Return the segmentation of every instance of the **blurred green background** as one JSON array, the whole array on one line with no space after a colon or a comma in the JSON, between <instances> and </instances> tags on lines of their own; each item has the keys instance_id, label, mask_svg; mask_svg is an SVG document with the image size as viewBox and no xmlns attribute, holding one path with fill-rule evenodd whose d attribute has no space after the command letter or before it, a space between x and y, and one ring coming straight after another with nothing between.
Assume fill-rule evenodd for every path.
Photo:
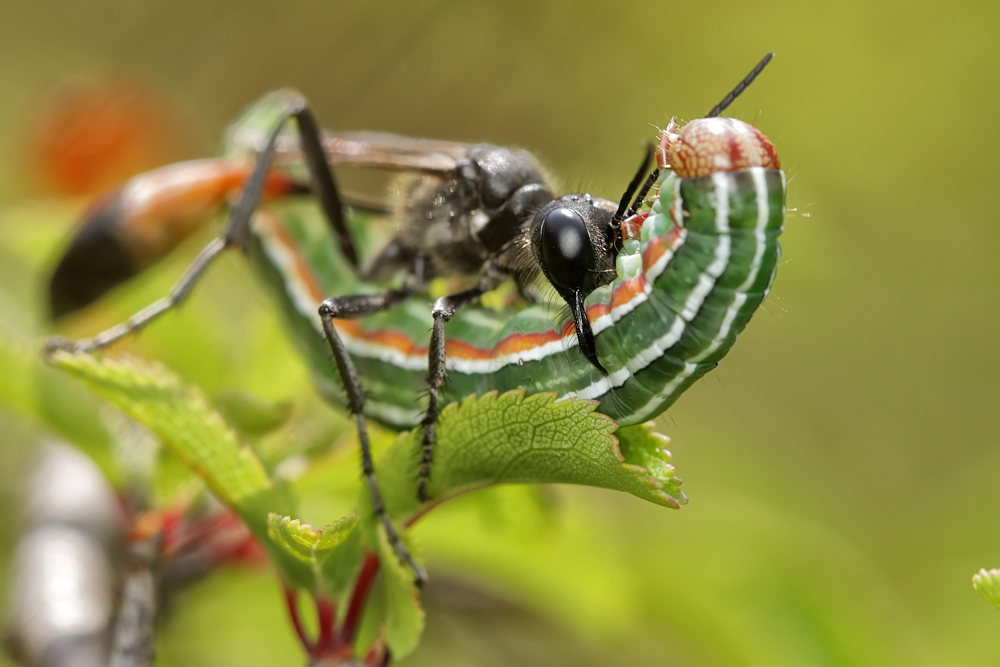
<instances>
[{"instance_id":1,"label":"blurred green background","mask_svg":"<svg viewBox=\"0 0 1000 667\"><path fill-rule=\"evenodd\" d=\"M997 178L1000 4L984 2L584 2L404 3L113 1L2 3L0 19L0 311L4 332L33 344L47 331L40 306L42 277L81 202L45 195L26 173L32 111L55 85L83 77L126 78L153 90L171 110L177 132L172 158L210 155L239 109L270 89L293 85L308 94L324 126L521 146L534 152L568 186L615 198L631 175L645 139L674 115L687 119L702 115L769 49L775 62L728 113L755 122L776 144L790 182L784 256L772 294L725 362L660 419L691 503L675 513L622 495L583 489L551 489L553 511L540 520L522 517L514 490L439 511L416 530L435 578L425 595L430 617L423 645L404 665L611 664L722 665L1000 665L1000 615L973 591L969 578L980 567L1000 566L999 450L991 416L997 398L1000 280ZM190 305L132 345L216 393L238 386L271 399L312 402L305 374L238 256L222 261ZM231 568L184 594L163 626L160 665L301 665L272 577L265 571ZM0 565L8 564L17 529L17 482L30 464L38 430L14 410L0 411ZM205 236L66 330L79 336L116 321L167 288Z\"/></svg>"}]
</instances>

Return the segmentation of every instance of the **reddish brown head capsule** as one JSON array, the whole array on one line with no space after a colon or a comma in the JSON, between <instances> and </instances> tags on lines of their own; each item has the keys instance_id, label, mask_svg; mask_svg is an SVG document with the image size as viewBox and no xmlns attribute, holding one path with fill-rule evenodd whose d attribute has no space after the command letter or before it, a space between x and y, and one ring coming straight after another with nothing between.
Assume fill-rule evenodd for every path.
<instances>
[{"instance_id":1,"label":"reddish brown head capsule","mask_svg":"<svg viewBox=\"0 0 1000 667\"><path fill-rule=\"evenodd\" d=\"M681 178L699 177L722 171L731 171L756 166L780 170L780 163L773 145L762 132L748 123L732 118L715 117L698 119L690 122L678 132L673 120L662 133L657 152L657 158L660 168L670 168Z\"/></svg>"}]
</instances>

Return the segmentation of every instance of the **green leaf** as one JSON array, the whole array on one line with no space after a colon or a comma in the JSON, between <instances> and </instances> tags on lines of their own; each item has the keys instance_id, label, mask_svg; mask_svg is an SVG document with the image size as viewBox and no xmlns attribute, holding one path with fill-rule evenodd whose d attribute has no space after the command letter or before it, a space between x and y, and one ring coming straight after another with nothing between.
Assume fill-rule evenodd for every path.
<instances>
[{"instance_id":1,"label":"green leaf","mask_svg":"<svg viewBox=\"0 0 1000 667\"><path fill-rule=\"evenodd\" d=\"M987 570L984 568L972 577L973 585L980 595L1000 610L1000 569L993 569Z\"/></svg>"},{"instance_id":2,"label":"green leaf","mask_svg":"<svg viewBox=\"0 0 1000 667\"><path fill-rule=\"evenodd\" d=\"M102 419L94 398L76 384L43 364L40 347L31 345L5 332L0 331L0 406L39 426L58 434L92 458L114 485L120 483L125 474L113 453L112 437Z\"/></svg>"},{"instance_id":3,"label":"green leaf","mask_svg":"<svg viewBox=\"0 0 1000 667\"><path fill-rule=\"evenodd\" d=\"M570 483L619 490L667 507L677 508L686 501L663 446L667 441L648 424L619 430L619 438L615 438L616 422L596 412L596 402L576 399L558 401L554 394L539 394L526 397L523 390L469 397L460 404L449 404L440 414L429 487L430 503L419 503L417 489L422 448L422 429L400 435L376 465L378 484L392 519L403 525L433 504L472 489L503 483ZM367 530L376 534L385 583L387 641L394 656L401 658L414 648L424 623L412 574L395 556L376 520L366 488L362 488L359 502Z\"/></svg>"},{"instance_id":4,"label":"green leaf","mask_svg":"<svg viewBox=\"0 0 1000 667\"><path fill-rule=\"evenodd\" d=\"M286 555L286 562L295 563L292 567L287 568L290 582L311 592L316 597L323 595L332 600L340 599L351 586L358 572L362 558L361 535L357 528L357 516L352 514L321 530L313 529L311 525L301 523L297 520L272 513L268 519L270 540Z\"/></svg>"},{"instance_id":5,"label":"green leaf","mask_svg":"<svg viewBox=\"0 0 1000 667\"><path fill-rule=\"evenodd\" d=\"M655 425L652 421L637 425L621 428L614 433L619 442L619 448L625 463L643 469L634 471L637 476L632 481L637 485L636 492L626 488L614 487L644 499L676 509L687 502L687 496L680 490L681 480L674 476L675 468L670 464L671 454L666 448L670 438L654 431Z\"/></svg>"},{"instance_id":6,"label":"green leaf","mask_svg":"<svg viewBox=\"0 0 1000 667\"><path fill-rule=\"evenodd\" d=\"M401 659L413 651L417 646L425 624L425 613L420 604L418 590L413 581L413 574L409 568L400 562L388 541L385 531L371 523L366 524L370 532L374 528L376 546L381 566L385 614L385 639L395 659ZM402 537L412 556L417 558L413 544Z\"/></svg>"},{"instance_id":7,"label":"green leaf","mask_svg":"<svg viewBox=\"0 0 1000 667\"><path fill-rule=\"evenodd\" d=\"M228 424L232 425L241 438L248 440L256 439L278 428L290 418L292 411L291 403L276 403L264 400L249 393L236 391L227 391L213 397L213 404Z\"/></svg>"},{"instance_id":8,"label":"green leaf","mask_svg":"<svg viewBox=\"0 0 1000 667\"><path fill-rule=\"evenodd\" d=\"M433 503L468 490L498 483L560 483L584 485L622 491L663 506L677 508L687 502L664 449L665 438L653 432L650 425L622 428L615 438L616 422L595 411L596 402L574 398L558 401L554 394L527 395L521 390L498 395L494 392L445 407L440 416L428 490ZM416 500L422 430L400 435L377 465L380 488L391 516L404 522L425 508Z\"/></svg>"},{"instance_id":9,"label":"green leaf","mask_svg":"<svg viewBox=\"0 0 1000 667\"><path fill-rule=\"evenodd\" d=\"M239 514L254 534L266 544L268 512L289 513L290 503L271 481L253 451L239 444L237 437L199 391L185 384L161 365L133 360L116 360L58 351L51 357L54 365L79 379L88 387L156 434L167 448L200 476L219 499Z\"/></svg>"},{"instance_id":10,"label":"green leaf","mask_svg":"<svg viewBox=\"0 0 1000 667\"><path fill-rule=\"evenodd\" d=\"M204 481L169 449L161 446L157 451L155 464L148 482L150 501L154 507L163 508L176 508L188 506L204 490Z\"/></svg>"}]
</instances>

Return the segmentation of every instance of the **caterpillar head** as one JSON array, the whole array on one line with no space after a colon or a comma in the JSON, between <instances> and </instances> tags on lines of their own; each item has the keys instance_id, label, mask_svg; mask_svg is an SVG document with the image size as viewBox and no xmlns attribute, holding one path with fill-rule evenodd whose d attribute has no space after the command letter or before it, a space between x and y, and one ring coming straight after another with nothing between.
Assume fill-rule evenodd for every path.
<instances>
[{"instance_id":1,"label":"caterpillar head","mask_svg":"<svg viewBox=\"0 0 1000 667\"><path fill-rule=\"evenodd\" d=\"M780 161L773 145L767 137L755 127L740 120L724 117L711 117L694 120L679 128L671 121L661 135L656 152L659 169L671 169L681 178L698 177L721 171L731 171L756 166L780 170Z\"/></svg>"}]
</instances>

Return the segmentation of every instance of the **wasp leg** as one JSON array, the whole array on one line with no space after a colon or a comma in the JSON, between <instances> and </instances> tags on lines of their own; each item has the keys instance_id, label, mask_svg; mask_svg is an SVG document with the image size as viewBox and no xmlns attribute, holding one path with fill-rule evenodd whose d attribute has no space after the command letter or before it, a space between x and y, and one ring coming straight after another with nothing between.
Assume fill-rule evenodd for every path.
<instances>
[{"instance_id":1,"label":"wasp leg","mask_svg":"<svg viewBox=\"0 0 1000 667\"><path fill-rule=\"evenodd\" d=\"M277 143L286 122L292 117L296 121L300 145L313 190L336 237L342 253L352 268L357 269L359 262L353 241L345 222L344 203L335 181L322 144L321 132L305 98L295 91L287 91L284 102L285 108L269 137L265 146L257 155L253 173L243 193L248 193L255 174L261 170L260 179L264 179L277 151ZM249 230L249 220L260 199L259 190L252 199L242 196L234 209L234 215L226 234L227 241L244 247ZM235 219L236 209L244 205L245 199L248 210L238 225Z\"/></svg>"},{"instance_id":2,"label":"wasp leg","mask_svg":"<svg viewBox=\"0 0 1000 667\"><path fill-rule=\"evenodd\" d=\"M124 322L108 329L91 338L73 342L58 338L50 339L46 345L46 354L58 349L88 352L106 347L115 341L142 328L165 312L181 304L212 262L225 250L234 245L242 244L246 238L250 219L260 200L266 181L269 166L275 151L275 143L281 129L280 123L272 133L265 148L259 153L253 170L237 202L231 209L225 234L212 240L201 252L188 268L166 297L160 299L140 311Z\"/></svg>"},{"instance_id":3,"label":"wasp leg","mask_svg":"<svg viewBox=\"0 0 1000 667\"><path fill-rule=\"evenodd\" d=\"M356 269L359 265L358 256L344 218L344 206L324 151L320 130L304 98L300 96L295 96L290 99L286 114L279 123L279 129L290 115L296 118L302 150L314 190L327 218L335 234L342 253L352 267ZM276 141L276 137L272 135L271 142Z\"/></svg>"},{"instance_id":4,"label":"wasp leg","mask_svg":"<svg viewBox=\"0 0 1000 667\"><path fill-rule=\"evenodd\" d=\"M422 443L423 447L417 497L424 503L430 499L427 489L436 435L436 423L440 408L440 390L446 379L446 351L444 326L460 309L479 300L482 295L498 286L509 274L497 256L487 261L475 286L464 291L438 298L432 310L433 325L428 354L428 372L427 376L429 401L423 424L424 430Z\"/></svg>"},{"instance_id":5,"label":"wasp leg","mask_svg":"<svg viewBox=\"0 0 1000 667\"><path fill-rule=\"evenodd\" d=\"M411 570L418 586L426 582L426 575L412 557L400 538L385 508L374 473L374 468L364 412L365 395L357 370L346 349L333 323L334 318L355 318L393 307L409 295L412 291L405 288L401 290L388 290L378 295L351 295L328 298L321 304L319 311L324 331L337 365L338 371L346 392L348 409L356 418L362 457L362 468L372 501L374 510L384 527L390 544L398 556Z\"/></svg>"},{"instance_id":6,"label":"wasp leg","mask_svg":"<svg viewBox=\"0 0 1000 667\"><path fill-rule=\"evenodd\" d=\"M220 237L213 240L202 250L167 296L160 299L133 315L129 319L106 330L89 339L83 339L75 342L61 337L49 337L45 346L46 356L59 349L86 352L102 349L117 340L144 327L151 321L168 310L182 303L211 263L227 246L224 238Z\"/></svg>"},{"instance_id":7,"label":"wasp leg","mask_svg":"<svg viewBox=\"0 0 1000 667\"><path fill-rule=\"evenodd\" d=\"M292 116L296 119L307 166L318 198L327 217L337 236L342 252L354 268L359 265L352 240L344 222L343 206L329 166L326 162L317 125L304 99L295 97L289 100L287 109L269 136L264 148L257 154L253 169L237 201L231 209L224 234L210 242L192 263L167 296L148 306L131 317L125 322L114 326L91 338L75 342L53 337L46 343L46 354L60 348L87 352L103 348L123 337L142 328L165 312L181 304L209 266L221 252L233 246L245 247L252 215L258 208L276 150L276 144L286 121Z\"/></svg>"}]
</instances>

